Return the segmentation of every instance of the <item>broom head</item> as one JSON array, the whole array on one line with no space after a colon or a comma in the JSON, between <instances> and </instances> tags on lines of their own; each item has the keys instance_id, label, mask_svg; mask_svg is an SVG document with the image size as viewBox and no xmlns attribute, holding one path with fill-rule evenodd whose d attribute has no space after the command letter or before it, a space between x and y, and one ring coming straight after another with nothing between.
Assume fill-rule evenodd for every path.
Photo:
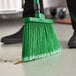
<instances>
[{"instance_id":1,"label":"broom head","mask_svg":"<svg viewBox=\"0 0 76 76\"><path fill-rule=\"evenodd\" d=\"M44 57L51 56L49 55L55 54L59 52L60 52L60 46L58 41L57 38L53 25L54 24L53 20L44 19L38 18L28 17L30 18L25 18L23 19L24 23L23 39L22 56L22 61L28 61L38 59Z\"/></svg>"}]
</instances>

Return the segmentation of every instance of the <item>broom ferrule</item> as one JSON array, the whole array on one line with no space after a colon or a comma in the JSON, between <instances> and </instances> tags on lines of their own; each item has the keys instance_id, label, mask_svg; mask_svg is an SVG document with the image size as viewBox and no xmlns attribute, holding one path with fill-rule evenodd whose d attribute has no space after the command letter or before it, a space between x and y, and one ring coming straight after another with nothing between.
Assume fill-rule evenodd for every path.
<instances>
[{"instance_id":1,"label":"broom ferrule","mask_svg":"<svg viewBox=\"0 0 76 76\"><path fill-rule=\"evenodd\" d=\"M45 18L44 14L40 14L42 13L38 14L35 14L35 17L45 19Z\"/></svg>"}]
</instances>

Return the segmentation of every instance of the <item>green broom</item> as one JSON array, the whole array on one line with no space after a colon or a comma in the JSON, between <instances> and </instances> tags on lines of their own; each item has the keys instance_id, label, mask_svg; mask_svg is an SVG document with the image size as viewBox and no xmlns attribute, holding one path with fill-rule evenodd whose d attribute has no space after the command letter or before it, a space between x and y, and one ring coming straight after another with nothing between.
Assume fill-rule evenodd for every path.
<instances>
[{"instance_id":1,"label":"green broom","mask_svg":"<svg viewBox=\"0 0 76 76\"><path fill-rule=\"evenodd\" d=\"M54 24L53 20L51 20L45 19L45 18L44 14L42 14L40 13L39 0L33 0L34 2L34 6L38 5L37 6L37 9L35 6L35 17L31 17L25 18L23 19L24 23L23 39L22 56L22 61L28 61L38 59L40 58L49 56L56 53L60 52L60 48L59 43L57 39L55 31L53 25Z\"/></svg>"}]
</instances>

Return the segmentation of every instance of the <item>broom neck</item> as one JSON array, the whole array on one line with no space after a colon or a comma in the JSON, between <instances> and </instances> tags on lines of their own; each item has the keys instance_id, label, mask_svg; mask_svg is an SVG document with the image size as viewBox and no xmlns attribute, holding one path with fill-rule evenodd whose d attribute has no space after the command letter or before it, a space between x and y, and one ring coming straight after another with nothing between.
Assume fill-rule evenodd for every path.
<instances>
[{"instance_id":1,"label":"broom neck","mask_svg":"<svg viewBox=\"0 0 76 76\"><path fill-rule=\"evenodd\" d=\"M42 13L41 13L40 9L41 11L40 4L39 0L33 0L34 4L35 16L35 17L40 18L45 18L44 14Z\"/></svg>"}]
</instances>

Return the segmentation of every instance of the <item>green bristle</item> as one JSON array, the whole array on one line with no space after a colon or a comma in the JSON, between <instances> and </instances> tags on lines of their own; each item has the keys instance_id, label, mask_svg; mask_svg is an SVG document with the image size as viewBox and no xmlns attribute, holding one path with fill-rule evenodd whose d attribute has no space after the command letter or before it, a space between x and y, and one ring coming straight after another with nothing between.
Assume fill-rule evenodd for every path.
<instances>
[{"instance_id":1,"label":"green bristle","mask_svg":"<svg viewBox=\"0 0 76 76\"><path fill-rule=\"evenodd\" d=\"M32 18L32 22L30 18L30 20L24 20L25 24L24 25L23 38L23 42L22 57L22 61L28 61L41 58L44 57L46 57L59 52L60 50L60 46L58 41L56 35L53 25L53 22L48 23L50 22L48 20L44 20L40 22L41 21L35 20L35 17L34 19L35 21L34 22Z\"/></svg>"}]
</instances>

